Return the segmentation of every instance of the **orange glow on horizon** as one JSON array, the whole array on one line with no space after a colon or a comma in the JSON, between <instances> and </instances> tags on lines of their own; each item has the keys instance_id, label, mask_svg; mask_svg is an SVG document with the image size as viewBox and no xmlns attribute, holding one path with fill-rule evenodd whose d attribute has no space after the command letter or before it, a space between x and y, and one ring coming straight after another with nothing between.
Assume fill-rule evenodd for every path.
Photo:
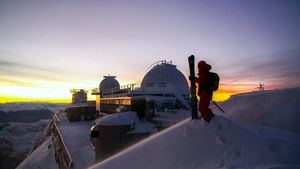
<instances>
[{"instance_id":1,"label":"orange glow on horizon","mask_svg":"<svg viewBox=\"0 0 300 169\"><path fill-rule=\"evenodd\" d=\"M4 103L19 102L40 102L57 103L71 103L71 99L54 99L40 98L36 98L20 97L3 96L1 96L0 99L0 103Z\"/></svg>"},{"instance_id":2,"label":"orange glow on horizon","mask_svg":"<svg viewBox=\"0 0 300 169\"><path fill-rule=\"evenodd\" d=\"M64 85L53 83L47 85L49 86L39 86L41 85L26 86L7 84L0 83L0 103L15 102L39 102L62 103L71 103L72 94L69 91L72 87L67 83L62 84ZM220 84L220 87L218 91L214 92L213 100L218 101L224 101L230 98L230 96L235 94L253 91L255 88L256 83L248 85L240 84ZM132 81L127 81L121 80L121 85L135 83ZM80 88L87 89L91 89L92 84L80 86ZM95 100L95 96L88 92L88 100ZM136 83L138 88L139 85L140 87L140 83Z\"/></svg>"},{"instance_id":3,"label":"orange glow on horizon","mask_svg":"<svg viewBox=\"0 0 300 169\"><path fill-rule=\"evenodd\" d=\"M71 97L69 94L69 97L53 98L34 97L10 96L1 96L0 99L0 103L19 102L40 102L59 103L71 103ZM224 89L220 89L216 92L214 92L213 99L215 101L225 101L231 97L229 96L236 94L245 92L243 91L229 90ZM88 98L88 100L95 100L94 96L89 93Z\"/></svg>"}]
</instances>

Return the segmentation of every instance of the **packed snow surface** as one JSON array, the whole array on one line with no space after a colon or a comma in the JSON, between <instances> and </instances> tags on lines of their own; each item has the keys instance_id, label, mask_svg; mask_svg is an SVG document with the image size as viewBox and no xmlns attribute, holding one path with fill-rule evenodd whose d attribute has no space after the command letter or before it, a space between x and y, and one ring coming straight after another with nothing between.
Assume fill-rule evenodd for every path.
<instances>
[{"instance_id":1,"label":"packed snow surface","mask_svg":"<svg viewBox=\"0 0 300 169\"><path fill-rule=\"evenodd\" d=\"M54 144L52 140L52 137L50 137L40 146L31 154L15 169L57 169L58 169L58 165L56 162L55 157L55 153Z\"/></svg>"},{"instance_id":2,"label":"packed snow surface","mask_svg":"<svg viewBox=\"0 0 300 169\"><path fill-rule=\"evenodd\" d=\"M294 88L277 90L258 92L254 92L242 94L235 95L220 105L226 112L224 115L231 119L259 125L271 127L278 128L298 133L300 134L300 87ZM213 109L215 113L220 112L216 109Z\"/></svg>"},{"instance_id":3,"label":"packed snow surface","mask_svg":"<svg viewBox=\"0 0 300 169\"><path fill-rule=\"evenodd\" d=\"M136 121L138 121L138 118L136 112L130 111L129 112L125 112L112 114L104 116L104 117L99 118L94 122L104 125L125 125L132 124Z\"/></svg>"},{"instance_id":4,"label":"packed snow surface","mask_svg":"<svg viewBox=\"0 0 300 169\"><path fill-rule=\"evenodd\" d=\"M89 140L90 136L89 137L89 132L92 125L92 121L88 121L70 122L65 119L67 118L60 118L60 120L58 126L64 141L71 155L71 159L73 160L73 168L78 169L86 168L94 164L95 158L95 153L91 144Z\"/></svg>"},{"instance_id":5,"label":"packed snow surface","mask_svg":"<svg viewBox=\"0 0 300 169\"><path fill-rule=\"evenodd\" d=\"M140 120L139 119L136 112L130 111L127 112L117 113L104 116L95 120L95 123L103 125L131 125L133 130L129 132L132 133L151 133L155 131L157 131L156 130L153 124L149 122Z\"/></svg>"},{"instance_id":6,"label":"packed snow surface","mask_svg":"<svg viewBox=\"0 0 300 169\"><path fill-rule=\"evenodd\" d=\"M227 119L223 117L217 116L208 124L200 120L193 120L187 119L178 123L171 127L140 142L115 155L92 167L94 169L98 168L113 169L121 168L126 169L186 169L219 168L243 168L248 169L257 168L300 168L300 135L294 133L268 128L253 126Z\"/></svg>"}]
</instances>

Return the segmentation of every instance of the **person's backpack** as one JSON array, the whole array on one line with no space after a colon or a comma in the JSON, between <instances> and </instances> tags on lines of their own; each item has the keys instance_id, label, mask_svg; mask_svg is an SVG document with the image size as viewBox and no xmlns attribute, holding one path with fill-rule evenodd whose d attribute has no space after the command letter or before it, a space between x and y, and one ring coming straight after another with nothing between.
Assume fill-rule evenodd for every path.
<instances>
[{"instance_id":1,"label":"person's backpack","mask_svg":"<svg viewBox=\"0 0 300 169\"><path fill-rule=\"evenodd\" d=\"M219 83L220 79L217 73L211 72L209 72L208 83L208 90L211 91L217 91L219 87Z\"/></svg>"}]
</instances>

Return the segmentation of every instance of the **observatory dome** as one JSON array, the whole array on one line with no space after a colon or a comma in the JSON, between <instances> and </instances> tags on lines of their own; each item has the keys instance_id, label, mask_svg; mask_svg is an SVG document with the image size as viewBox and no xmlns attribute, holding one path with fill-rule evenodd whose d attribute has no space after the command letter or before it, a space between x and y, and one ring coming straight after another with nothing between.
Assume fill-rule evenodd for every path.
<instances>
[{"instance_id":1,"label":"observatory dome","mask_svg":"<svg viewBox=\"0 0 300 169\"><path fill-rule=\"evenodd\" d=\"M99 90L100 92L105 90L114 88L118 88L120 87L119 83L116 79L115 80L116 76L104 76L104 78L101 82L99 86Z\"/></svg>"},{"instance_id":2,"label":"observatory dome","mask_svg":"<svg viewBox=\"0 0 300 169\"><path fill-rule=\"evenodd\" d=\"M182 91L187 91L188 93L188 83L183 73L176 68L176 65L174 65L165 61L159 61L161 62L157 62L155 66L151 67L153 68L147 72L142 81L141 87L145 87L157 84L172 84Z\"/></svg>"}]
</instances>

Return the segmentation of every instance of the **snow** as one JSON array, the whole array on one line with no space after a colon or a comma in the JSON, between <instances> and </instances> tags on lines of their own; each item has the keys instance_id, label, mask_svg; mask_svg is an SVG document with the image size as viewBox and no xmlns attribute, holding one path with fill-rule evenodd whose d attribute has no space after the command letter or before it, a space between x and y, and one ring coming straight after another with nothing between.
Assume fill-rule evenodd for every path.
<instances>
[{"instance_id":1,"label":"snow","mask_svg":"<svg viewBox=\"0 0 300 169\"><path fill-rule=\"evenodd\" d=\"M136 112L131 111L127 111L129 112L116 113L105 116L96 120L95 122L104 125L125 125L132 124L136 121L138 121L138 118Z\"/></svg>"},{"instance_id":2,"label":"snow","mask_svg":"<svg viewBox=\"0 0 300 169\"><path fill-rule=\"evenodd\" d=\"M261 92L254 92L236 95L231 97L229 100L222 103L220 105L226 112L224 116L234 120L241 121L258 125L265 126L282 129L298 133L300 134L300 96L300 87L294 88L278 90L267 91ZM219 112L219 110L215 109L214 110L215 113Z\"/></svg>"},{"instance_id":3,"label":"snow","mask_svg":"<svg viewBox=\"0 0 300 169\"><path fill-rule=\"evenodd\" d=\"M153 124L145 121L139 120L139 119L136 112L130 111L127 112L117 113L104 116L97 119L95 121L96 124L109 125L131 125L133 130L128 133L151 133L156 131L156 130Z\"/></svg>"},{"instance_id":4,"label":"snow","mask_svg":"<svg viewBox=\"0 0 300 169\"><path fill-rule=\"evenodd\" d=\"M86 168L94 164L95 160L95 153L91 144L89 140L90 137L89 134L90 129L93 124L93 122L92 121L88 121L70 122L65 119L67 118L61 118L58 125L64 141L71 155L71 156L73 163L73 168L77 169Z\"/></svg>"},{"instance_id":5,"label":"snow","mask_svg":"<svg viewBox=\"0 0 300 169\"><path fill-rule=\"evenodd\" d=\"M8 148L12 150L11 151L6 153L10 156L17 156L20 154L26 153L33 146L38 135L42 130L44 126L48 123L48 120L40 120L40 121L33 123L26 123L12 122L3 124L5 127L0 130L0 140L6 140L11 143L9 144L12 145ZM1 143L0 148L0 149L4 148L1 146L7 146ZM0 154L4 153L6 152L0 152L2 153Z\"/></svg>"},{"instance_id":6,"label":"snow","mask_svg":"<svg viewBox=\"0 0 300 169\"><path fill-rule=\"evenodd\" d=\"M115 169L119 168L126 169L158 169L176 169L225 168L260 169L289 168L300 168L300 118L299 114L300 106L300 87L291 89L259 92L254 92L236 95L219 105L226 111L226 114L218 115L208 124L201 120L190 120L190 112L181 110L172 112L159 112L153 121L159 121L169 123L176 124L159 132L91 167L96 168ZM89 130L93 122L69 122L64 118L60 118L59 127L63 136L74 163L74 168L85 168L91 166L94 162L94 152L89 141ZM135 112L124 112L110 115L98 119L94 122L109 125L116 125L131 124L135 128L130 132L136 132L155 131L154 126L148 122L139 120ZM22 164L26 168L34 168L39 165L45 168L47 162L47 168L51 167L58 168L57 164L50 161L54 158L54 154L44 150L40 151L45 143L33 152ZM37 150L41 152L41 157L30 157L34 155L38 156ZM219 112L212 104L215 113ZM49 157L49 162L44 160Z\"/></svg>"},{"instance_id":7,"label":"snow","mask_svg":"<svg viewBox=\"0 0 300 169\"><path fill-rule=\"evenodd\" d=\"M24 168L37 169L45 168L50 169L56 169L58 168L58 164L56 162L55 157L55 153L54 144L52 140L52 137L50 137L40 146L19 165L16 169L26 169Z\"/></svg>"},{"instance_id":8,"label":"snow","mask_svg":"<svg viewBox=\"0 0 300 169\"><path fill-rule=\"evenodd\" d=\"M176 109L174 110L168 110L164 112L157 112L155 118L154 116L153 120L161 121L164 121L177 122L187 118L191 116L191 112L186 110L180 109Z\"/></svg>"},{"instance_id":9,"label":"snow","mask_svg":"<svg viewBox=\"0 0 300 169\"><path fill-rule=\"evenodd\" d=\"M220 116L216 116L209 125L201 120L194 120L186 119L165 130L146 139L136 144L92 167L92 169L104 168L107 169L114 169L118 168L127 169L171 169L183 169L188 168L192 169L209 168L242 168L249 169L256 168L291 167L300 168L300 135L294 133L268 128L254 126L243 123L230 120Z\"/></svg>"}]
</instances>

